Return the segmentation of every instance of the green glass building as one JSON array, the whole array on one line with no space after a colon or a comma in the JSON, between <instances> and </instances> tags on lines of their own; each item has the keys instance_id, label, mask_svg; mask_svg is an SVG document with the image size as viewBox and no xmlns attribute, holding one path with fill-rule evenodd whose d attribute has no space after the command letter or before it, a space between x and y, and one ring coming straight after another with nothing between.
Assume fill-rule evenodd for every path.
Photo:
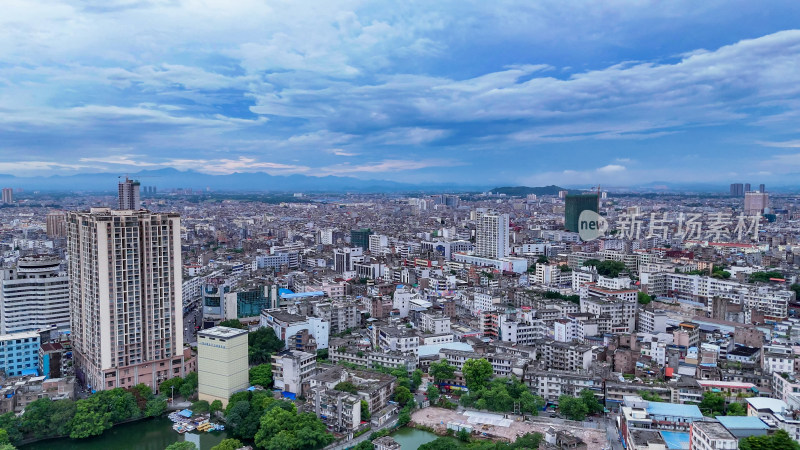
<instances>
[{"instance_id":1,"label":"green glass building","mask_svg":"<svg viewBox=\"0 0 800 450\"><path fill-rule=\"evenodd\" d=\"M364 250L369 250L369 236L374 233L368 228L364 228L357 230L351 230L351 247L360 247Z\"/></svg>"},{"instance_id":2,"label":"green glass building","mask_svg":"<svg viewBox=\"0 0 800 450\"><path fill-rule=\"evenodd\" d=\"M590 210L596 213L599 213L599 194L584 194L582 195L567 195L565 198L565 230L572 232L579 232L579 225L578 225L580 214L585 210Z\"/></svg>"}]
</instances>

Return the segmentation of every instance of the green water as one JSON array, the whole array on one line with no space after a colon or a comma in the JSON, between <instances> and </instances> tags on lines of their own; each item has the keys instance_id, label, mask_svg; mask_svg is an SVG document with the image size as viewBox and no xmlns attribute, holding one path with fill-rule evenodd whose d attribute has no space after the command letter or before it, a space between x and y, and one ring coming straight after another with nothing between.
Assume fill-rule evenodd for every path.
<instances>
[{"instance_id":1,"label":"green water","mask_svg":"<svg viewBox=\"0 0 800 450\"><path fill-rule=\"evenodd\" d=\"M403 427L390 435L401 445L401 449L406 450L412 450L416 449L420 446L436 439L437 437L435 434L430 432L407 427Z\"/></svg>"},{"instance_id":2,"label":"green water","mask_svg":"<svg viewBox=\"0 0 800 450\"><path fill-rule=\"evenodd\" d=\"M20 450L162 450L174 442L186 440L195 443L200 450L208 450L223 440L226 436L226 432L200 433L188 433L181 435L172 430L172 423L167 417L160 417L116 426L97 437L77 440L71 439L59 439L42 441L20 447Z\"/></svg>"}]
</instances>

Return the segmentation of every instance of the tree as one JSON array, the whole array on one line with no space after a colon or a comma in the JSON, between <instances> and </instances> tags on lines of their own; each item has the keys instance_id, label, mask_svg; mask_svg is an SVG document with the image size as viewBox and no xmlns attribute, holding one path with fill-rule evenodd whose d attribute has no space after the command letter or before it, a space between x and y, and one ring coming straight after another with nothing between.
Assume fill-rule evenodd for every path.
<instances>
[{"instance_id":1,"label":"tree","mask_svg":"<svg viewBox=\"0 0 800 450\"><path fill-rule=\"evenodd\" d=\"M720 394L709 392L704 392L702 400L699 405L699 408L704 415L711 417L724 414L725 408L725 397Z\"/></svg>"},{"instance_id":2,"label":"tree","mask_svg":"<svg viewBox=\"0 0 800 450\"><path fill-rule=\"evenodd\" d=\"M254 418L255 414L249 401L237 401L226 415L226 428L230 433L231 436L251 440L255 435L258 429L259 421Z\"/></svg>"},{"instance_id":3,"label":"tree","mask_svg":"<svg viewBox=\"0 0 800 450\"><path fill-rule=\"evenodd\" d=\"M470 438L470 433L465 429L467 428L461 428L458 433L458 439L463 442L469 442Z\"/></svg>"},{"instance_id":4,"label":"tree","mask_svg":"<svg viewBox=\"0 0 800 450\"><path fill-rule=\"evenodd\" d=\"M42 398L28 404L23 415L20 419L20 427L23 432L38 438L68 434L68 430L66 426L74 416L76 408L74 401L68 399L53 401L48 398Z\"/></svg>"},{"instance_id":5,"label":"tree","mask_svg":"<svg viewBox=\"0 0 800 450\"><path fill-rule=\"evenodd\" d=\"M336 384L334 387L335 390L352 394L357 394L358 390L357 386L356 386L351 382L347 381L343 381Z\"/></svg>"},{"instance_id":6,"label":"tree","mask_svg":"<svg viewBox=\"0 0 800 450\"><path fill-rule=\"evenodd\" d=\"M604 409L603 405L599 402L593 392L587 389L582 389L579 394L580 398L586 406L589 414L594 414L603 413Z\"/></svg>"},{"instance_id":7,"label":"tree","mask_svg":"<svg viewBox=\"0 0 800 450\"><path fill-rule=\"evenodd\" d=\"M248 344L249 360L250 364L261 364L269 362L272 354L285 349L285 342L278 338L272 328L267 327L263 327L249 333L248 338Z\"/></svg>"},{"instance_id":8,"label":"tree","mask_svg":"<svg viewBox=\"0 0 800 450\"><path fill-rule=\"evenodd\" d=\"M374 450L374 445L370 440L366 440L361 442L352 449L354 450Z\"/></svg>"},{"instance_id":9,"label":"tree","mask_svg":"<svg viewBox=\"0 0 800 450\"><path fill-rule=\"evenodd\" d=\"M0 429L0 445L5 445L9 444L10 446L10 440L8 434L8 432L4 429Z\"/></svg>"},{"instance_id":10,"label":"tree","mask_svg":"<svg viewBox=\"0 0 800 450\"><path fill-rule=\"evenodd\" d=\"M479 359L468 359L463 365L462 372L468 388L471 392L477 390L484 388L493 375L493 369L491 364L486 359L483 358Z\"/></svg>"},{"instance_id":11,"label":"tree","mask_svg":"<svg viewBox=\"0 0 800 450\"><path fill-rule=\"evenodd\" d=\"M414 387L414 391L415 390L422 384L422 371L418 369L416 369L412 374L412 383Z\"/></svg>"},{"instance_id":12,"label":"tree","mask_svg":"<svg viewBox=\"0 0 800 450\"><path fill-rule=\"evenodd\" d=\"M638 292L637 297L638 295L638 303L642 305L646 305L650 303L652 301L652 297L649 295L643 292Z\"/></svg>"},{"instance_id":13,"label":"tree","mask_svg":"<svg viewBox=\"0 0 800 450\"><path fill-rule=\"evenodd\" d=\"M411 413L410 409L406 408L403 408L400 412L398 416L398 426L402 427L403 426L407 425L411 420Z\"/></svg>"},{"instance_id":14,"label":"tree","mask_svg":"<svg viewBox=\"0 0 800 450\"><path fill-rule=\"evenodd\" d=\"M570 420L579 421L583 421L588 413L588 408L584 402L580 399L566 395L562 395L559 397L558 404L559 412Z\"/></svg>"},{"instance_id":15,"label":"tree","mask_svg":"<svg viewBox=\"0 0 800 450\"><path fill-rule=\"evenodd\" d=\"M459 444L451 439L447 438L440 437L432 441L422 445L417 450L459 450Z\"/></svg>"},{"instance_id":16,"label":"tree","mask_svg":"<svg viewBox=\"0 0 800 450\"><path fill-rule=\"evenodd\" d=\"M191 409L193 413L203 414L209 412L210 408L210 405L208 401L204 400L200 400L196 402L195 402L191 405Z\"/></svg>"},{"instance_id":17,"label":"tree","mask_svg":"<svg viewBox=\"0 0 800 450\"><path fill-rule=\"evenodd\" d=\"M165 395L172 396L173 392L172 388L180 394L180 388L184 381L182 377L175 377L164 381L159 386L159 392Z\"/></svg>"},{"instance_id":18,"label":"tree","mask_svg":"<svg viewBox=\"0 0 800 450\"><path fill-rule=\"evenodd\" d=\"M793 284L789 286L789 289L793 291L794 291L796 300L800 300L800 284L796 283L793 283Z\"/></svg>"},{"instance_id":19,"label":"tree","mask_svg":"<svg viewBox=\"0 0 800 450\"><path fill-rule=\"evenodd\" d=\"M223 440L215 446L210 449L213 450L237 450L245 445L237 439L229 438Z\"/></svg>"},{"instance_id":20,"label":"tree","mask_svg":"<svg viewBox=\"0 0 800 450\"><path fill-rule=\"evenodd\" d=\"M438 384L445 380L450 380L454 378L455 368L444 360L437 363L431 363L429 367L429 374L434 377L435 382Z\"/></svg>"},{"instance_id":21,"label":"tree","mask_svg":"<svg viewBox=\"0 0 800 450\"><path fill-rule=\"evenodd\" d=\"M162 394L148 401L146 404L144 412L145 417L156 417L161 415L167 410L168 404L166 396Z\"/></svg>"},{"instance_id":22,"label":"tree","mask_svg":"<svg viewBox=\"0 0 800 450\"><path fill-rule=\"evenodd\" d=\"M793 440L791 438L785 430L777 430L773 435L757 436L753 436L744 438L739 441L739 450L800 450L800 444Z\"/></svg>"},{"instance_id":23,"label":"tree","mask_svg":"<svg viewBox=\"0 0 800 450\"><path fill-rule=\"evenodd\" d=\"M361 400L360 403L360 410L361 420L365 422L369 421L371 417L368 402L365 400Z\"/></svg>"},{"instance_id":24,"label":"tree","mask_svg":"<svg viewBox=\"0 0 800 450\"><path fill-rule=\"evenodd\" d=\"M198 376L197 372L189 372L185 377L179 389L180 395L186 399L191 398L196 393L198 386Z\"/></svg>"},{"instance_id":25,"label":"tree","mask_svg":"<svg viewBox=\"0 0 800 450\"><path fill-rule=\"evenodd\" d=\"M514 443L510 445L510 448L515 449L538 449L543 437L542 433L535 432L533 433L528 433L518 438Z\"/></svg>"},{"instance_id":26,"label":"tree","mask_svg":"<svg viewBox=\"0 0 800 450\"><path fill-rule=\"evenodd\" d=\"M110 428L112 424L110 412L101 410L93 405L92 397L76 402L76 411L69 427L71 431L69 435L72 438L79 439L102 434L106 429Z\"/></svg>"},{"instance_id":27,"label":"tree","mask_svg":"<svg viewBox=\"0 0 800 450\"><path fill-rule=\"evenodd\" d=\"M23 436L21 429L21 424L20 419L12 412L0 415L0 428L6 431L9 440L12 444L16 444L22 440Z\"/></svg>"},{"instance_id":28,"label":"tree","mask_svg":"<svg viewBox=\"0 0 800 450\"><path fill-rule=\"evenodd\" d=\"M221 401L217 399L211 402L209 410L212 417L219 411L223 410L223 406Z\"/></svg>"},{"instance_id":29,"label":"tree","mask_svg":"<svg viewBox=\"0 0 800 450\"><path fill-rule=\"evenodd\" d=\"M413 400L413 396L408 388L401 386L395 389L395 400L402 406L406 405Z\"/></svg>"},{"instance_id":30,"label":"tree","mask_svg":"<svg viewBox=\"0 0 800 450\"><path fill-rule=\"evenodd\" d=\"M193 443L188 441L180 441L171 444L164 449L167 450L197 450L197 446Z\"/></svg>"},{"instance_id":31,"label":"tree","mask_svg":"<svg viewBox=\"0 0 800 450\"><path fill-rule=\"evenodd\" d=\"M746 416L747 412L745 408L742 404L738 403L731 403L727 409L726 416Z\"/></svg>"},{"instance_id":32,"label":"tree","mask_svg":"<svg viewBox=\"0 0 800 450\"><path fill-rule=\"evenodd\" d=\"M259 429L255 436L255 442L257 446L268 450L305 449L319 449L333 442L334 437L328 433L325 425L312 413L306 413L298 414L294 405L290 403L291 407L289 410L277 407L268 410L261 419Z\"/></svg>"},{"instance_id":33,"label":"tree","mask_svg":"<svg viewBox=\"0 0 800 450\"><path fill-rule=\"evenodd\" d=\"M249 381L251 386L260 386L264 388L268 388L272 386L273 379L272 378L271 364L263 364L250 368L249 373Z\"/></svg>"},{"instance_id":34,"label":"tree","mask_svg":"<svg viewBox=\"0 0 800 450\"><path fill-rule=\"evenodd\" d=\"M436 403L438 400L440 396L440 394L439 390L437 386L431 383L429 383L427 388L426 393L432 405Z\"/></svg>"},{"instance_id":35,"label":"tree","mask_svg":"<svg viewBox=\"0 0 800 450\"><path fill-rule=\"evenodd\" d=\"M243 324L237 319L227 319L229 320L220 321L219 326L221 326L239 329L246 329L246 326Z\"/></svg>"},{"instance_id":36,"label":"tree","mask_svg":"<svg viewBox=\"0 0 800 450\"><path fill-rule=\"evenodd\" d=\"M537 395L532 394L528 389L520 394L519 398L520 402L520 408L522 413L529 413L534 415L538 415L539 411L541 411L545 404L545 402L543 398Z\"/></svg>"},{"instance_id":37,"label":"tree","mask_svg":"<svg viewBox=\"0 0 800 450\"><path fill-rule=\"evenodd\" d=\"M651 391L641 390L639 391L638 392L639 396L644 400L649 401L660 402L662 401L661 397Z\"/></svg>"}]
</instances>

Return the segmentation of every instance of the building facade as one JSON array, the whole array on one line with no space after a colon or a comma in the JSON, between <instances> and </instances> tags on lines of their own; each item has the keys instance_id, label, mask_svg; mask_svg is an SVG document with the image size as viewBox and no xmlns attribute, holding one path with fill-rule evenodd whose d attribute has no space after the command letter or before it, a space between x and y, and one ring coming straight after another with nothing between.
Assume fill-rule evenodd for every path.
<instances>
[{"instance_id":1,"label":"building facade","mask_svg":"<svg viewBox=\"0 0 800 450\"><path fill-rule=\"evenodd\" d=\"M198 331L198 399L210 402L220 400L225 407L231 395L249 388L248 369L248 331L244 330L220 326Z\"/></svg>"},{"instance_id":2,"label":"building facade","mask_svg":"<svg viewBox=\"0 0 800 450\"><path fill-rule=\"evenodd\" d=\"M70 311L69 280L66 272L61 270L61 259L51 256L32 256L19 258L16 267L4 269L0 273L0 334L35 331L43 328L65 330L70 328Z\"/></svg>"}]
</instances>

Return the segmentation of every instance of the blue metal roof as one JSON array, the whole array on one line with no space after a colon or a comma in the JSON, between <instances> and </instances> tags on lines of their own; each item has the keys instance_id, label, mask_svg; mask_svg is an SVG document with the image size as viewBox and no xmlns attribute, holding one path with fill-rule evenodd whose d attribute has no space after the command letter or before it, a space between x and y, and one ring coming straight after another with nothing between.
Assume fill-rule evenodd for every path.
<instances>
[{"instance_id":1,"label":"blue metal roof","mask_svg":"<svg viewBox=\"0 0 800 450\"><path fill-rule=\"evenodd\" d=\"M292 299L312 297L317 297L326 295L324 291L312 291L314 292L292 293L283 293L279 295L283 299Z\"/></svg>"},{"instance_id":2,"label":"blue metal roof","mask_svg":"<svg viewBox=\"0 0 800 450\"><path fill-rule=\"evenodd\" d=\"M681 417L698 419L702 419L703 416L700 410L696 405L680 404L661 402L647 402L649 403L647 411L650 415L673 417Z\"/></svg>"},{"instance_id":3,"label":"blue metal roof","mask_svg":"<svg viewBox=\"0 0 800 450\"><path fill-rule=\"evenodd\" d=\"M667 449L672 450L688 450L690 447L690 437L688 432L661 431L660 433L665 442Z\"/></svg>"},{"instance_id":4,"label":"blue metal roof","mask_svg":"<svg viewBox=\"0 0 800 450\"><path fill-rule=\"evenodd\" d=\"M716 418L726 429L769 429L769 426L763 422L760 418L753 416L716 416Z\"/></svg>"},{"instance_id":5,"label":"blue metal roof","mask_svg":"<svg viewBox=\"0 0 800 450\"><path fill-rule=\"evenodd\" d=\"M438 344L420 345L418 348L418 353L420 357L429 356L438 354L441 349L448 349L464 351L473 351L473 347L467 343L457 342L450 342L448 343Z\"/></svg>"}]
</instances>

